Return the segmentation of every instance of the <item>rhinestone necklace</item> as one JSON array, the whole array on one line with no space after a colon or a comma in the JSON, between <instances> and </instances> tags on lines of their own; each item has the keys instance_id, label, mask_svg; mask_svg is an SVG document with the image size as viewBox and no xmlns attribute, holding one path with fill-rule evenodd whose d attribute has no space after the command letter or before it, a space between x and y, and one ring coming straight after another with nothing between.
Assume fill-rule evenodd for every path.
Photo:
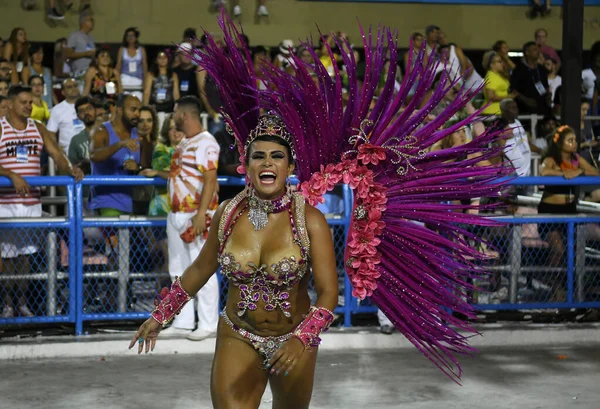
<instances>
[{"instance_id":1,"label":"rhinestone necklace","mask_svg":"<svg viewBox=\"0 0 600 409\"><path fill-rule=\"evenodd\" d=\"M248 195L248 202L249 206L248 217L253 226L255 231L260 230L266 226L268 222L268 213L278 213L286 210L291 207L291 195L288 189L279 197L273 200L263 199L258 198L254 188L250 188L250 191Z\"/></svg>"}]
</instances>

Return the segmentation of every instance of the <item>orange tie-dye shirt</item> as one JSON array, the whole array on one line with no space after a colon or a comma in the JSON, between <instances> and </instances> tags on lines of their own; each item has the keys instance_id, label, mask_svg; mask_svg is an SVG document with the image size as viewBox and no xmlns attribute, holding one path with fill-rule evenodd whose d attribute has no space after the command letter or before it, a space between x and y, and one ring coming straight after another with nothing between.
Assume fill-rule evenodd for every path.
<instances>
[{"instance_id":1,"label":"orange tie-dye shirt","mask_svg":"<svg viewBox=\"0 0 600 409\"><path fill-rule=\"evenodd\" d=\"M194 212L200 207L200 199L204 183L204 172L217 169L220 148L214 137L209 132L203 132L195 136L183 139L178 146L172 157L168 183L169 203L172 212ZM216 190L208 208L208 213L212 214L218 207L218 196Z\"/></svg>"}]
</instances>

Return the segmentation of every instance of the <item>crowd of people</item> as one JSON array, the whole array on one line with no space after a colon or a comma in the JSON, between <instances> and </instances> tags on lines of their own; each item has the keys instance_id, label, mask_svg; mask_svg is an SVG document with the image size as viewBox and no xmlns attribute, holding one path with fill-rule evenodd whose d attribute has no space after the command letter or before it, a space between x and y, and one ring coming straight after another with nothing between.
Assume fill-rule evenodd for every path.
<instances>
[{"instance_id":1,"label":"crowd of people","mask_svg":"<svg viewBox=\"0 0 600 409\"><path fill-rule=\"evenodd\" d=\"M41 209L32 213L32 205L40 209L40 190L25 188L21 177L52 173L42 148L42 144L61 171L71 172L70 166L87 175L138 175L168 179L171 188L92 187L86 209L87 215L114 216L129 214L175 217L172 227L178 231L190 223L195 231L208 222L188 218L200 207L199 194L207 180L204 172L186 168L188 163L181 158L191 147L188 137L198 134L196 124L189 125L191 111L206 114L206 132L211 142L204 155L193 158L202 169L229 176L238 176L239 154L230 148L233 142L219 114L221 103L216 82L196 65L189 53L193 48L201 52L207 40L192 28L186 29L177 48L166 48L151 56L140 42L140 30L132 26L124 30L122 42L116 54L111 55L109 48L97 43L92 34L95 22L87 2L82 2L79 29L56 42L53 64L47 67L42 44L29 43L25 27L14 28L6 42L0 42L0 115L3 132L0 141L0 169L15 182L15 189L0 191L0 204L18 206L12 217L39 217ZM555 115L560 108L561 62L558 52L547 44L548 32L541 27L521 48L523 56L520 60L509 55L511 47L500 39L483 56L481 65L470 60L461 46L451 41L440 27L431 24L422 32L413 32L407 42L413 45L398 61L388 61L387 70L397 63L396 92L418 62L415 57L421 47L427 49L427 57L440 60L435 87L446 71L457 92L448 94L440 104L440 109L452 102L460 87L483 87L480 98L469 105L465 115L476 111L479 105L488 104L482 112L498 119L494 125L481 123L459 130L432 149L444 149L465 144L482 133L486 126L502 126L512 133L505 143L504 154L498 160L511 161L517 175L530 176L532 152L545 156L540 175L563 174L567 177L597 174L598 143L591 123L583 118L589 113L597 111L600 70L600 45L592 48L591 65L582 72L582 154L573 151L573 130L560 127ZM336 67L344 73L343 54L352 54L358 62L363 55L362 50L346 45L347 34L340 32L325 35L312 51L285 38L276 48L252 47L253 64L260 88L263 65L271 63L282 70L292 70L294 54L310 68L316 56L333 76ZM151 239L165 261L158 269L173 276L181 274L197 253L188 243L169 240L167 245L163 234ZM571 192L546 190L539 209L541 213L574 212L577 199ZM2 250L5 271L12 272L24 256L37 250L31 244L3 239ZM15 306L13 284L4 286L3 317L32 315L21 298ZM560 266L564 249L564 229L547 236L552 249L551 264ZM39 146L23 157L9 139L23 131ZM194 327L193 310L182 315L173 327L190 334ZM517 119L519 114L537 114L543 117L534 131ZM234 197L242 187L215 186L219 201ZM339 213L341 200L330 197L320 209L325 213ZM214 331L215 322L208 321L198 326L202 331L190 336L201 339ZM36 168L22 174L19 163L32 161L35 156ZM183 193L190 188L187 180L176 182L182 173L194 180L193 192ZM382 317L382 330L388 334L394 327ZM585 193L588 199L597 201L600 197L594 190ZM107 234L106 242L114 248L114 234ZM218 34L212 38L222 47L226 46ZM178 113L176 108L182 100L186 109ZM56 7L50 10L56 19L61 15ZM172 254L188 254L186 262ZM210 289L210 304L216 289ZM418 105L427 104L428 94ZM244 36L243 40L250 47L250 39ZM185 126L195 129L185 133Z\"/></svg>"}]
</instances>

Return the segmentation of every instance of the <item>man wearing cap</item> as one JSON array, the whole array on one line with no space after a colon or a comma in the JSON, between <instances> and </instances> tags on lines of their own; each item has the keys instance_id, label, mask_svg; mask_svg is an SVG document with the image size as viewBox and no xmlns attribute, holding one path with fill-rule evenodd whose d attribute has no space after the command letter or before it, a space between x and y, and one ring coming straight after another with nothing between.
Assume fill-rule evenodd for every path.
<instances>
[{"instance_id":1,"label":"man wearing cap","mask_svg":"<svg viewBox=\"0 0 600 409\"><path fill-rule=\"evenodd\" d=\"M292 55L295 51L294 49L294 45L293 41L289 39L284 39L280 44L279 48L279 52L275 58L274 63L275 66L284 71L286 71L289 66L293 64Z\"/></svg>"},{"instance_id":2,"label":"man wearing cap","mask_svg":"<svg viewBox=\"0 0 600 409\"><path fill-rule=\"evenodd\" d=\"M201 83L200 78L200 73L197 72L197 68L192 62L187 53L192 50L192 46L190 42L185 42L179 45L178 56L180 63L173 71L177 76L179 81L180 95L182 97L190 95L200 98L201 92L199 85Z\"/></svg>"}]
</instances>

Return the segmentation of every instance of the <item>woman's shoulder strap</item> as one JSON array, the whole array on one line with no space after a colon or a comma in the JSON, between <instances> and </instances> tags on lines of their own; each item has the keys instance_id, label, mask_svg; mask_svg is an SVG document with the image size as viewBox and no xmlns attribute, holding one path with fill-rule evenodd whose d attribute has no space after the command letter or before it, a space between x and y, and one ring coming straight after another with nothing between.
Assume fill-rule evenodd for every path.
<instances>
[{"instance_id":1,"label":"woman's shoulder strap","mask_svg":"<svg viewBox=\"0 0 600 409\"><path fill-rule=\"evenodd\" d=\"M218 233L219 242L222 244L224 239L225 233L231 222L232 216L233 214L240 204L246 197L246 191L244 190L231 199L225 207L222 214L219 222Z\"/></svg>"}]
</instances>

